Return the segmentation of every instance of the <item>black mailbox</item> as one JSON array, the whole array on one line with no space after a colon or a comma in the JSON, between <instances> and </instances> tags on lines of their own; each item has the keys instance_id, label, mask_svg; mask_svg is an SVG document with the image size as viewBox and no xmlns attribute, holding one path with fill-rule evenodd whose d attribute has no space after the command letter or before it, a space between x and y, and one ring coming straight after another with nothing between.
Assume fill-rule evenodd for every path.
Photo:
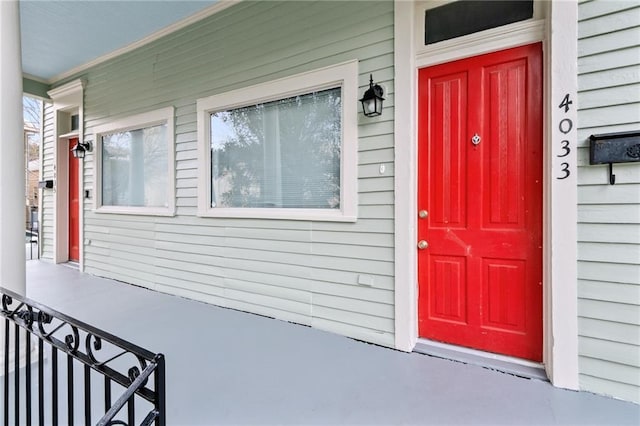
<instances>
[{"instance_id":1,"label":"black mailbox","mask_svg":"<svg viewBox=\"0 0 640 426\"><path fill-rule=\"evenodd\" d=\"M47 189L52 189L53 187L53 180L44 180L38 182L38 188Z\"/></svg>"},{"instance_id":2,"label":"black mailbox","mask_svg":"<svg viewBox=\"0 0 640 426\"><path fill-rule=\"evenodd\" d=\"M592 135L590 137L590 164L609 164L610 184L615 184L615 176L613 173L612 163L640 162L640 131L632 131L630 132L622 132Z\"/></svg>"}]
</instances>

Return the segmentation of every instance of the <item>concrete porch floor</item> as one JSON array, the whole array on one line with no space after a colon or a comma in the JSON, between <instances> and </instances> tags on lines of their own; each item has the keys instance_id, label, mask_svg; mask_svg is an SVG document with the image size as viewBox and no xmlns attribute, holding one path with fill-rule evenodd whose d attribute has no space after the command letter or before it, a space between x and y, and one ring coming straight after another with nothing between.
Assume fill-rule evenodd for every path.
<instances>
[{"instance_id":1,"label":"concrete porch floor","mask_svg":"<svg viewBox=\"0 0 640 426\"><path fill-rule=\"evenodd\" d=\"M558 389L543 381L520 378L479 367L414 353L408 354L302 326L192 301L81 273L71 268L34 260L27 262L27 297L166 356L168 424L181 426L200 425L403 425L483 424L578 425L640 425L640 406L588 393Z\"/></svg>"}]
</instances>

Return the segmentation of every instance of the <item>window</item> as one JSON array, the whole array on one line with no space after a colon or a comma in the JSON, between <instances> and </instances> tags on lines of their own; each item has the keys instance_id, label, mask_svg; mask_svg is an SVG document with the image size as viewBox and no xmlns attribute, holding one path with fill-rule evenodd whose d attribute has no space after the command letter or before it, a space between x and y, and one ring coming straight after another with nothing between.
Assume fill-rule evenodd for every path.
<instances>
[{"instance_id":1,"label":"window","mask_svg":"<svg viewBox=\"0 0 640 426\"><path fill-rule=\"evenodd\" d=\"M533 18L533 0L503 0L499 1L489 0L478 1L474 0L461 0L451 3L425 11L425 45L427 45L497 27Z\"/></svg>"},{"instance_id":2,"label":"window","mask_svg":"<svg viewBox=\"0 0 640 426\"><path fill-rule=\"evenodd\" d=\"M97 178L95 184L96 208L98 212L155 215L173 215L175 203L174 176L174 111L172 107L138 115L97 128L95 133Z\"/></svg>"},{"instance_id":3,"label":"window","mask_svg":"<svg viewBox=\"0 0 640 426\"><path fill-rule=\"evenodd\" d=\"M357 204L356 185L357 127L357 61L343 64L198 100L198 131L200 155L199 198L199 212L201 216L222 217L241 217L351 221L355 220Z\"/></svg>"}]
</instances>

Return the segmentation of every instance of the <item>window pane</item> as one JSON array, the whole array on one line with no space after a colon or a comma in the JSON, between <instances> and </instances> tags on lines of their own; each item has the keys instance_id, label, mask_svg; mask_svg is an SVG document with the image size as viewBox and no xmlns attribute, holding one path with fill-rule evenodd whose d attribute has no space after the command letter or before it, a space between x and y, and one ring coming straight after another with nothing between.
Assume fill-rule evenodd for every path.
<instances>
[{"instance_id":1,"label":"window pane","mask_svg":"<svg viewBox=\"0 0 640 426\"><path fill-rule=\"evenodd\" d=\"M129 206L162 207L168 206L167 181L168 177L168 153L167 149L166 125L158 125L151 127L106 135L102 135L102 205L109 206Z\"/></svg>"},{"instance_id":2,"label":"window pane","mask_svg":"<svg viewBox=\"0 0 640 426\"><path fill-rule=\"evenodd\" d=\"M341 119L342 114L341 87L275 101L211 114L212 207L307 208L340 209L340 162L342 138Z\"/></svg>"}]
</instances>

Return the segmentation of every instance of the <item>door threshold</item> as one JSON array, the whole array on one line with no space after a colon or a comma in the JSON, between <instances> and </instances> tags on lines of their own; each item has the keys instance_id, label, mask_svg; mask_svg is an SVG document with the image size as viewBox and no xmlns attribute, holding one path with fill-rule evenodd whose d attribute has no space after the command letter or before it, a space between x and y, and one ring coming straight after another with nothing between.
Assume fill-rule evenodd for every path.
<instances>
[{"instance_id":1,"label":"door threshold","mask_svg":"<svg viewBox=\"0 0 640 426\"><path fill-rule=\"evenodd\" d=\"M525 378L548 381L543 364L518 358L486 352L425 339L418 339L415 347L413 351L419 353L482 367Z\"/></svg>"},{"instance_id":2,"label":"door threshold","mask_svg":"<svg viewBox=\"0 0 640 426\"><path fill-rule=\"evenodd\" d=\"M79 262L75 261L68 261L60 264L63 266L65 266L74 269L79 270Z\"/></svg>"}]
</instances>

